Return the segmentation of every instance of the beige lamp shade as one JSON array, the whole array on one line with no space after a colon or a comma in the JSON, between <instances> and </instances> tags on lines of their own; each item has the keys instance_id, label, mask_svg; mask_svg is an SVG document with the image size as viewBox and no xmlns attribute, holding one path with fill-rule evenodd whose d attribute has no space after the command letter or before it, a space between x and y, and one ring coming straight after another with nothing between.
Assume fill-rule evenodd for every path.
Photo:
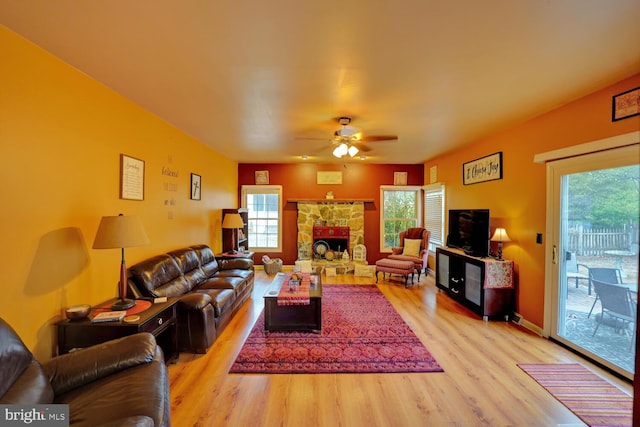
<instances>
[{"instance_id":1,"label":"beige lamp shade","mask_svg":"<svg viewBox=\"0 0 640 427\"><path fill-rule=\"evenodd\" d=\"M93 249L107 249L122 248L138 246L149 244L149 239L140 220L137 216L128 216L120 215L118 216L104 216L101 220L93 244Z\"/></svg>"},{"instance_id":2,"label":"beige lamp shade","mask_svg":"<svg viewBox=\"0 0 640 427\"><path fill-rule=\"evenodd\" d=\"M234 213L229 213L225 215L223 220L222 227L224 229L239 229L244 227L244 223L242 218L240 214Z\"/></svg>"},{"instance_id":3,"label":"beige lamp shade","mask_svg":"<svg viewBox=\"0 0 640 427\"><path fill-rule=\"evenodd\" d=\"M132 307L136 304L135 300L127 299L127 279L125 257L125 248L144 245L150 242L139 218L135 216L125 216L121 214L118 216L104 216L101 220L94 240L93 249L112 249L119 248L121 252L120 277L118 286L119 298L111 307L112 310L126 310Z\"/></svg>"},{"instance_id":4,"label":"beige lamp shade","mask_svg":"<svg viewBox=\"0 0 640 427\"><path fill-rule=\"evenodd\" d=\"M502 242L510 242L511 240L507 234L506 230L503 228L496 228L494 232L494 234L491 238L491 241Z\"/></svg>"},{"instance_id":5,"label":"beige lamp shade","mask_svg":"<svg viewBox=\"0 0 640 427\"><path fill-rule=\"evenodd\" d=\"M491 238L491 241L495 241L498 242L498 254L497 258L498 260L502 260L502 252L503 242L510 242L511 240L507 234L505 229L503 228L496 228L495 232L494 230L494 234Z\"/></svg>"}]
</instances>

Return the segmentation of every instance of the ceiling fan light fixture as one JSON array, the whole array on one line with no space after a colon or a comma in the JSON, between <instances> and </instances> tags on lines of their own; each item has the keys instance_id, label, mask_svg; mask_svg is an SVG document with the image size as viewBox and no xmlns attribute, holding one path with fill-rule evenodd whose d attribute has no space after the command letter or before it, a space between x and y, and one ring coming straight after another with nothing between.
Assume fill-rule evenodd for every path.
<instances>
[{"instance_id":1,"label":"ceiling fan light fixture","mask_svg":"<svg viewBox=\"0 0 640 427\"><path fill-rule=\"evenodd\" d=\"M348 154L351 156L349 157L354 157L359 151L357 147L353 145L351 145L348 149Z\"/></svg>"},{"instance_id":2,"label":"ceiling fan light fixture","mask_svg":"<svg viewBox=\"0 0 640 427\"><path fill-rule=\"evenodd\" d=\"M343 143L342 142L339 146L334 149L333 154L335 157L340 158L346 154L348 153L348 148L347 144Z\"/></svg>"}]
</instances>

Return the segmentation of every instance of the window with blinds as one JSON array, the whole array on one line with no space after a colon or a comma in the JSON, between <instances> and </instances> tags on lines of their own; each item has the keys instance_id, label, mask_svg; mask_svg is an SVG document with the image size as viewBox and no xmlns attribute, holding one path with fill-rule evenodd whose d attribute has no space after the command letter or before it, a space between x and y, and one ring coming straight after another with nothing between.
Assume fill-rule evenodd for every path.
<instances>
[{"instance_id":1,"label":"window with blinds","mask_svg":"<svg viewBox=\"0 0 640 427\"><path fill-rule=\"evenodd\" d=\"M425 194L424 201L424 221L425 227L430 233L430 237L429 250L435 252L436 247L440 246L444 246L445 236L444 228L445 226L445 215L444 211L445 201L445 188L444 184L432 184L424 187Z\"/></svg>"}]
</instances>

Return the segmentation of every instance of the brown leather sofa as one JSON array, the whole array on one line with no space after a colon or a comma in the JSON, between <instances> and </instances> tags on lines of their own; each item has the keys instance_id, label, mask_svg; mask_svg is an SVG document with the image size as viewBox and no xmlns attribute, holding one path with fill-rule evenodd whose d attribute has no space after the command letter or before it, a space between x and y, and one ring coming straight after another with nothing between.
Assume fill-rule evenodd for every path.
<instances>
[{"instance_id":1,"label":"brown leather sofa","mask_svg":"<svg viewBox=\"0 0 640 427\"><path fill-rule=\"evenodd\" d=\"M56 357L41 364L36 360L13 329L0 317L0 404L7 405L11 404L28 405L67 404L69 409L69 425L76 427L117 426L170 426L170 406L169 381L162 351L151 334L139 333Z\"/></svg>"},{"instance_id":2,"label":"brown leather sofa","mask_svg":"<svg viewBox=\"0 0 640 427\"><path fill-rule=\"evenodd\" d=\"M133 265L128 269L129 293L131 297L180 297L177 304L178 326L178 340L180 351L199 353L205 353L245 301L250 297L254 287L254 267L253 260L245 258L217 261L210 247L203 245L198 245L172 251L166 254L158 255Z\"/></svg>"}]
</instances>

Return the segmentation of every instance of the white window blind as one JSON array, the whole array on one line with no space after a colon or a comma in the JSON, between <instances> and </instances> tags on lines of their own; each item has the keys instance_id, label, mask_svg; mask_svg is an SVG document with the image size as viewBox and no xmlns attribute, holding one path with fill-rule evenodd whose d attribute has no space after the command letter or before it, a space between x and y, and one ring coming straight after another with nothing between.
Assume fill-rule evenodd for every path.
<instances>
[{"instance_id":1,"label":"white window blind","mask_svg":"<svg viewBox=\"0 0 640 427\"><path fill-rule=\"evenodd\" d=\"M444 228L445 220L444 216L445 196L445 188L444 184L434 184L425 187L424 211L425 215L424 219L425 227L430 233L430 250L435 251L436 246L444 246L444 241L445 237Z\"/></svg>"}]
</instances>

